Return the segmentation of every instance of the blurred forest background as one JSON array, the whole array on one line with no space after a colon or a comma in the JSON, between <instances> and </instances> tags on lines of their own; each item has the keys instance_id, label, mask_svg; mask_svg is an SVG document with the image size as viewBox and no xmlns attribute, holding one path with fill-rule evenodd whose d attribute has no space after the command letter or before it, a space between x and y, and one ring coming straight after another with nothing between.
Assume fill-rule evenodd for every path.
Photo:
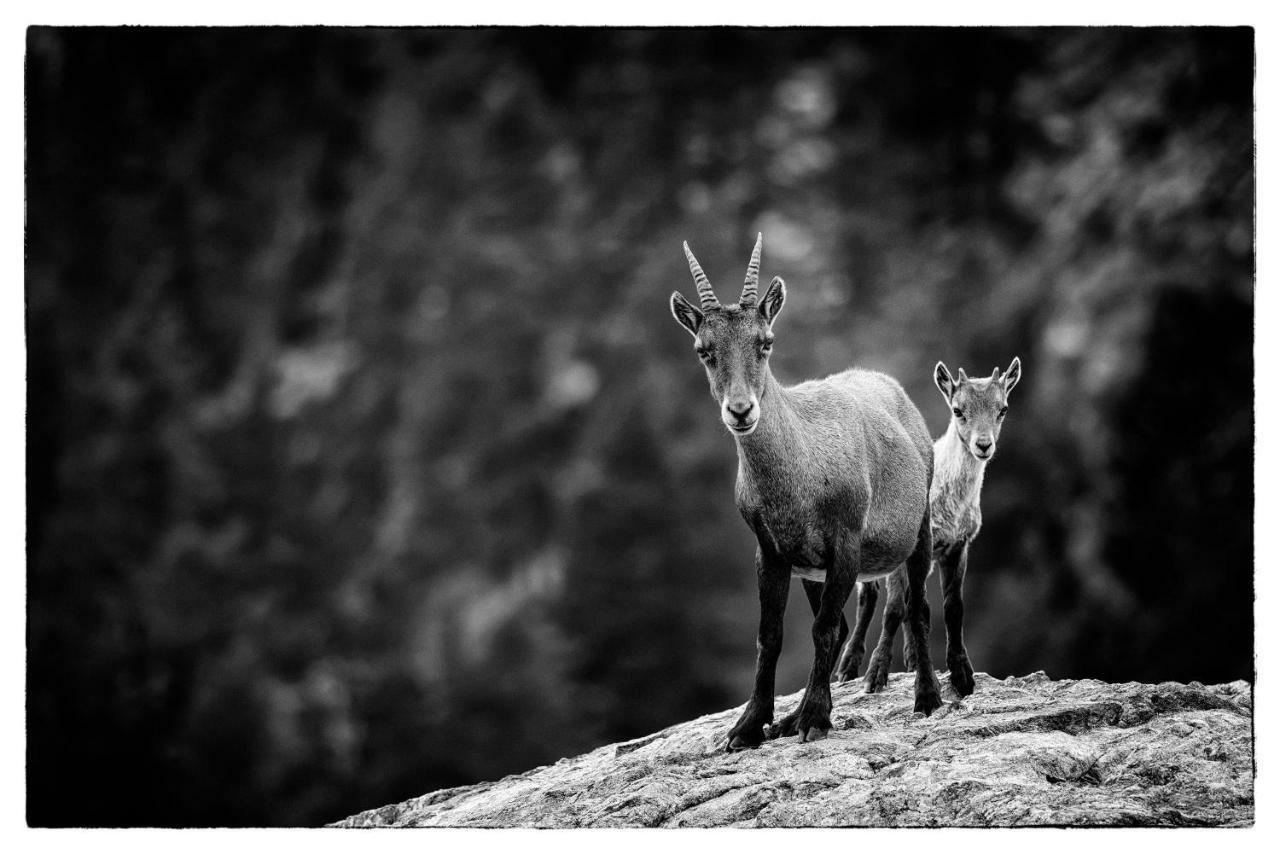
<instances>
[{"instance_id":1,"label":"blurred forest background","mask_svg":"<svg viewBox=\"0 0 1280 854\"><path fill-rule=\"evenodd\" d=\"M750 686L757 615L752 537L732 505L736 458L686 334L667 313L670 290L694 291L679 244L687 238L722 295L737 296L756 231L765 232L763 276L784 275L791 296L778 325L773 370L787 383L861 364L899 377L938 435L948 413L930 378L935 360L982 375L1020 355L1025 369L983 497L985 520L967 579L968 645L977 669L999 676L1044 669L1053 677L1214 682L1252 677L1253 36L1249 29L165 30L31 28L27 59L28 822L38 825L310 825L439 788L501 776L745 701ZM800 689L812 654L805 598L795 585L778 691Z\"/></svg>"}]
</instances>

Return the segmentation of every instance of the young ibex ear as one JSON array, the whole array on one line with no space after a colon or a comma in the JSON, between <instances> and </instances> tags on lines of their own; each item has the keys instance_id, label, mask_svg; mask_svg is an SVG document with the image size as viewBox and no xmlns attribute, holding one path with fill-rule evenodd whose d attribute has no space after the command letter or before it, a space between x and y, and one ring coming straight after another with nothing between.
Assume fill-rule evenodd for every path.
<instances>
[{"instance_id":1,"label":"young ibex ear","mask_svg":"<svg viewBox=\"0 0 1280 854\"><path fill-rule=\"evenodd\" d=\"M954 389L955 383L949 371L943 362L939 361L935 366L934 375L935 383L946 400L950 402Z\"/></svg>"},{"instance_id":2,"label":"young ibex ear","mask_svg":"<svg viewBox=\"0 0 1280 854\"><path fill-rule=\"evenodd\" d=\"M1006 396L1020 380L1021 366L1019 357L1015 357L1003 377L1004 388Z\"/></svg>"},{"instance_id":3,"label":"young ibex ear","mask_svg":"<svg viewBox=\"0 0 1280 854\"><path fill-rule=\"evenodd\" d=\"M759 311L766 321L771 324L782 308L786 295L786 290L784 281L781 277L775 276L770 283L762 300L759 305Z\"/></svg>"},{"instance_id":4,"label":"young ibex ear","mask_svg":"<svg viewBox=\"0 0 1280 854\"><path fill-rule=\"evenodd\" d=\"M696 337L704 317L703 313L689 302L684 296L677 291L672 293L670 300L670 309L677 322Z\"/></svg>"}]
</instances>

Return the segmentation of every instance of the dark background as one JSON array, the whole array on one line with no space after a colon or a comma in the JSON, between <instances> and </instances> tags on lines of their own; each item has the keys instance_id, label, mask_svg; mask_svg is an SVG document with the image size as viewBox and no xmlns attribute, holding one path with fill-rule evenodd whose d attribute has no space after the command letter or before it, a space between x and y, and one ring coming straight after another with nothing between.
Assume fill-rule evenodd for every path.
<instances>
[{"instance_id":1,"label":"dark background","mask_svg":"<svg viewBox=\"0 0 1280 854\"><path fill-rule=\"evenodd\" d=\"M978 669L999 676L1044 669L1053 677L1217 682L1252 677L1252 32L1246 29L504 30L34 30L27 35L28 822L38 825L312 824L447 786L500 776L742 702L750 686L757 614L750 534L733 507L734 452L686 335L667 313L671 289L694 293L679 243L688 238L722 296L736 298L756 231L765 232L763 277L786 276L790 298L778 325L774 370L785 383L861 364L899 377L938 435L948 414L929 377L936 359L980 376L1020 355L1025 368L983 496L985 527L973 550L967 592L969 650ZM778 691L801 688L811 655L805 601L795 585Z\"/></svg>"}]
</instances>

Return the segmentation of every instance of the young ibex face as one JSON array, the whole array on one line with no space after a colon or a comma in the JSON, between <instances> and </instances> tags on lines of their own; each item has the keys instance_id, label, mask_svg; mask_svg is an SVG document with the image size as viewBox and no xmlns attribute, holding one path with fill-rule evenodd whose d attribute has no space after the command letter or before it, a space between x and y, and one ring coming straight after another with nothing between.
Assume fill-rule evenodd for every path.
<instances>
[{"instance_id":1,"label":"young ibex face","mask_svg":"<svg viewBox=\"0 0 1280 854\"><path fill-rule=\"evenodd\" d=\"M771 327L785 300L785 284L779 276L771 281L762 300L756 300L762 239L759 234L749 266L739 304L721 305L712 291L711 285L686 243L684 250L699 293L701 308L695 307L678 292L671 294L670 306L675 319L694 336L695 350L706 370L712 396L720 404L722 422L736 436L746 436L753 432L758 424L774 337Z\"/></svg>"},{"instance_id":2,"label":"young ibex face","mask_svg":"<svg viewBox=\"0 0 1280 854\"><path fill-rule=\"evenodd\" d=\"M1003 376L998 366L988 378L969 379L962 368L958 370L959 380L953 380L946 366L939 361L935 368L935 383L952 408L952 419L962 443L977 460L989 460L994 453L1001 427L1008 408L1008 394L1020 379L1021 364L1016 356Z\"/></svg>"}]
</instances>

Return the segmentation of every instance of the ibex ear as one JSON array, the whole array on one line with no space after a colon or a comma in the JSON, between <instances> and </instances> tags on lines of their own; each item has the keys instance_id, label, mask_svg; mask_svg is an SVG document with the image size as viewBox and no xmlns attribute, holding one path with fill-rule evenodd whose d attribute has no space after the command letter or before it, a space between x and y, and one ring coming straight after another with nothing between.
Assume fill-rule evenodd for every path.
<instances>
[{"instance_id":1,"label":"ibex ear","mask_svg":"<svg viewBox=\"0 0 1280 854\"><path fill-rule=\"evenodd\" d=\"M687 329L692 335L696 336L705 316L699 309L695 307L677 291L672 293L670 300L670 307L672 314L680 325Z\"/></svg>"},{"instance_id":2,"label":"ibex ear","mask_svg":"<svg viewBox=\"0 0 1280 854\"><path fill-rule=\"evenodd\" d=\"M767 322L771 324L782 308L786 295L786 290L784 280L776 275L772 280L759 304L759 312Z\"/></svg>"},{"instance_id":3,"label":"ibex ear","mask_svg":"<svg viewBox=\"0 0 1280 854\"><path fill-rule=\"evenodd\" d=\"M955 383L949 371L943 362L940 361L935 365L934 376L935 383L946 400L950 401L955 387Z\"/></svg>"},{"instance_id":4,"label":"ibex ear","mask_svg":"<svg viewBox=\"0 0 1280 854\"><path fill-rule=\"evenodd\" d=\"M1020 359L1015 357L1006 372L1003 378L1004 388L1006 396L1020 380L1021 366Z\"/></svg>"}]
</instances>

